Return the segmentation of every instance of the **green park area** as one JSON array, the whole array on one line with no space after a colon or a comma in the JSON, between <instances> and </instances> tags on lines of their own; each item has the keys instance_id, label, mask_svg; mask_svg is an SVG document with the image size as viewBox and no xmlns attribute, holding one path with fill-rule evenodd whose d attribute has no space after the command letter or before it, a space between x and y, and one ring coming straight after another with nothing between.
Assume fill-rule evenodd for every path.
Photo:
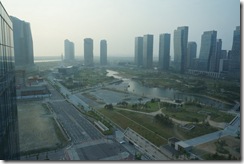
<instances>
[{"instance_id":1,"label":"green park area","mask_svg":"<svg viewBox=\"0 0 244 164\"><path fill-rule=\"evenodd\" d=\"M103 109L99 110L99 112L116 124L120 126L121 128L125 129L129 127L157 146L159 146L163 145L167 143L167 139L174 136L180 139L189 139L195 137L213 132L219 130L217 129L212 127L208 124L207 123L201 124L195 124L195 128L190 131L183 129L178 125L173 123L171 119L169 117L161 115L156 115L154 116L146 114L139 113L118 109L115 107L112 109Z\"/></svg>"},{"instance_id":2,"label":"green park area","mask_svg":"<svg viewBox=\"0 0 244 164\"><path fill-rule=\"evenodd\" d=\"M74 74L74 80L80 81L83 86L94 86L100 84L102 84L106 82L111 82L112 79L113 81L113 77L109 77L105 75L107 74L106 69L94 68L84 68Z\"/></svg>"},{"instance_id":3,"label":"green park area","mask_svg":"<svg viewBox=\"0 0 244 164\"><path fill-rule=\"evenodd\" d=\"M142 102L130 104L125 101L122 102L118 103L117 102L117 107L131 110L143 112L149 113L158 111L159 110L159 106L158 102L150 101L149 101L145 103L140 103ZM138 100L140 101L140 97Z\"/></svg>"},{"instance_id":4,"label":"green park area","mask_svg":"<svg viewBox=\"0 0 244 164\"><path fill-rule=\"evenodd\" d=\"M75 72L73 78L70 77L70 78L64 80L62 83L65 86L69 89L81 89L98 86L102 86L106 83L112 82L114 79L115 78L106 76L107 72L106 73L106 69L100 68L85 68L85 67Z\"/></svg>"},{"instance_id":5,"label":"green park area","mask_svg":"<svg viewBox=\"0 0 244 164\"><path fill-rule=\"evenodd\" d=\"M216 79L212 79L204 76L198 75L200 76L195 76L184 74L184 75L172 72L159 72L155 70L144 70L133 68L130 69L126 68L116 68L112 70L119 72L120 75L124 77L131 78L141 83L142 85L151 87L172 88L179 91L199 95L200 92L201 95L210 97L229 103L234 103L235 100L240 101L240 82L235 81L230 79L228 80Z\"/></svg>"},{"instance_id":6,"label":"green park area","mask_svg":"<svg viewBox=\"0 0 244 164\"><path fill-rule=\"evenodd\" d=\"M198 123L203 121L209 116L212 121L219 122L230 122L235 116L224 112L212 107L206 106L201 105L201 104L189 102L184 104L184 105L178 107L172 104L164 102L161 102L160 105L162 112L170 117L180 120L185 121Z\"/></svg>"}]
</instances>

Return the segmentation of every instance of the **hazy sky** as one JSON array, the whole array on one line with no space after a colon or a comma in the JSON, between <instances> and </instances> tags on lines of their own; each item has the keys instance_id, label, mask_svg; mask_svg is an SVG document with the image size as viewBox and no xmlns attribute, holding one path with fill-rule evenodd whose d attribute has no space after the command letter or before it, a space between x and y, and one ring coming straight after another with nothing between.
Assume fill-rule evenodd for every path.
<instances>
[{"instance_id":1,"label":"hazy sky","mask_svg":"<svg viewBox=\"0 0 244 164\"><path fill-rule=\"evenodd\" d=\"M134 56L134 38L146 34L154 34L154 56L158 56L159 34L164 33L171 33L171 54L173 57L173 31L179 26L189 26L189 33L188 40L197 42L198 53L200 49L201 36L204 31L217 30L217 38L221 38L223 43L223 49L231 49L234 28L240 25L240 0L0 0L10 16L11 15L25 21L30 22L32 32L34 47L34 56L52 56L61 55L64 51L64 40L67 39L74 42L76 55L83 56L83 38L92 38L94 41L94 55L99 56L100 39L107 39L109 57L116 55Z\"/></svg>"}]
</instances>

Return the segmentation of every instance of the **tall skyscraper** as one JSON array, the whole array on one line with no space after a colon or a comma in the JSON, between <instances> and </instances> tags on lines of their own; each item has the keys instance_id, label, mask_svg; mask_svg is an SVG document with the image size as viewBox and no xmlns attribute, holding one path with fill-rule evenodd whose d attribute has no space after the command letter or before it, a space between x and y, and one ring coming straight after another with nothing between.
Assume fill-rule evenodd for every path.
<instances>
[{"instance_id":1,"label":"tall skyscraper","mask_svg":"<svg viewBox=\"0 0 244 164\"><path fill-rule=\"evenodd\" d=\"M85 66L93 66L93 40L91 38L87 38L85 39L84 40L84 62Z\"/></svg>"},{"instance_id":2,"label":"tall skyscraper","mask_svg":"<svg viewBox=\"0 0 244 164\"><path fill-rule=\"evenodd\" d=\"M143 37L136 37L135 40L135 64L138 66L142 66L143 64Z\"/></svg>"},{"instance_id":3,"label":"tall skyscraper","mask_svg":"<svg viewBox=\"0 0 244 164\"><path fill-rule=\"evenodd\" d=\"M34 65L33 46L32 36L31 32L30 23L23 21L15 17L11 16L10 18L11 18L13 26L13 34L14 42L15 60L15 66L22 66L27 67L32 66Z\"/></svg>"},{"instance_id":4,"label":"tall skyscraper","mask_svg":"<svg viewBox=\"0 0 244 164\"><path fill-rule=\"evenodd\" d=\"M216 46L216 57L215 68L215 72L219 72L219 68L221 56L222 46L222 40L221 39L217 39Z\"/></svg>"},{"instance_id":5,"label":"tall skyscraper","mask_svg":"<svg viewBox=\"0 0 244 164\"><path fill-rule=\"evenodd\" d=\"M159 65L158 65L160 70L167 70L169 69L170 59L170 34L161 34L159 38Z\"/></svg>"},{"instance_id":6,"label":"tall skyscraper","mask_svg":"<svg viewBox=\"0 0 244 164\"><path fill-rule=\"evenodd\" d=\"M235 30L233 35L233 39L232 50L230 51L229 58L230 59L229 68L230 75L235 78L240 78L240 71L241 67L240 63L241 57L240 58L241 47L240 38L241 40L240 33L240 26L237 26Z\"/></svg>"},{"instance_id":7,"label":"tall skyscraper","mask_svg":"<svg viewBox=\"0 0 244 164\"><path fill-rule=\"evenodd\" d=\"M194 69L194 61L196 58L197 49L197 45L196 42L188 42L187 49L187 68Z\"/></svg>"},{"instance_id":8,"label":"tall skyscraper","mask_svg":"<svg viewBox=\"0 0 244 164\"><path fill-rule=\"evenodd\" d=\"M74 52L74 43L70 41L67 39L64 41L64 50L65 60L74 60L75 57Z\"/></svg>"},{"instance_id":9,"label":"tall skyscraper","mask_svg":"<svg viewBox=\"0 0 244 164\"><path fill-rule=\"evenodd\" d=\"M107 41L105 40L101 40L100 43L100 64L103 65L107 65Z\"/></svg>"},{"instance_id":10,"label":"tall skyscraper","mask_svg":"<svg viewBox=\"0 0 244 164\"><path fill-rule=\"evenodd\" d=\"M153 35L151 35L147 34L149 35L144 35L143 40L143 67L146 68L152 68L153 64Z\"/></svg>"},{"instance_id":11,"label":"tall skyscraper","mask_svg":"<svg viewBox=\"0 0 244 164\"><path fill-rule=\"evenodd\" d=\"M213 72L215 71L216 57L216 45L217 31L207 31L203 33L201 39L201 45L199 59L201 63L201 65L199 69L203 71L208 71Z\"/></svg>"},{"instance_id":12,"label":"tall skyscraper","mask_svg":"<svg viewBox=\"0 0 244 164\"><path fill-rule=\"evenodd\" d=\"M187 52L188 34L188 27L186 26L182 26L184 27L178 27L174 32L174 61L175 69L180 72L183 73L186 71L187 61Z\"/></svg>"},{"instance_id":13,"label":"tall skyscraper","mask_svg":"<svg viewBox=\"0 0 244 164\"><path fill-rule=\"evenodd\" d=\"M18 117L16 101L15 77L14 62L14 53L13 32L13 28L11 20L6 11L0 1L0 18L1 24L0 33L2 38L0 40L0 51L1 49L0 58L0 160L15 160L19 159L19 140L18 121Z\"/></svg>"}]
</instances>

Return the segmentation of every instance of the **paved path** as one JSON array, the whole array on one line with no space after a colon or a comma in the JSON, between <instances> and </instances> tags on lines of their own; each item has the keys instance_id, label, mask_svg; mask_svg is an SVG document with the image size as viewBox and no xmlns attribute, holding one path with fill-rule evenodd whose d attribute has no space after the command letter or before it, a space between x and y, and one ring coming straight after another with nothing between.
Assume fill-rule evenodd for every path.
<instances>
[{"instance_id":1,"label":"paved path","mask_svg":"<svg viewBox=\"0 0 244 164\"><path fill-rule=\"evenodd\" d=\"M182 142L183 142L189 145L190 146L194 146L209 142L225 136L231 135L232 136L236 136L237 131L240 130L240 115L237 115L233 120L229 126L225 127L224 130L222 130L208 134L194 138L193 138L189 140L183 141L179 141Z\"/></svg>"}]
</instances>

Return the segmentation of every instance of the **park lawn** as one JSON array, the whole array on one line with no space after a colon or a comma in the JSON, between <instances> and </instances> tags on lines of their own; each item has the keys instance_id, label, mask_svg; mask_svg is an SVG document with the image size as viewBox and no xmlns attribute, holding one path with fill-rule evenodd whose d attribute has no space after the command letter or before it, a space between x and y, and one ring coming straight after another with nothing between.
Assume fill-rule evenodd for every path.
<instances>
[{"instance_id":1,"label":"park lawn","mask_svg":"<svg viewBox=\"0 0 244 164\"><path fill-rule=\"evenodd\" d=\"M131 119L150 130L161 136L166 139L170 138L170 137L174 136L173 129L171 127L165 126L155 121L153 116L143 114L132 112L120 110L118 112Z\"/></svg>"},{"instance_id":2,"label":"park lawn","mask_svg":"<svg viewBox=\"0 0 244 164\"><path fill-rule=\"evenodd\" d=\"M143 104L139 105L139 107L135 108L132 107L133 104L130 104L125 107L122 107L123 108L132 110L144 112L148 113L155 112L159 110L158 102L153 102L153 103L149 101L149 102L146 103L148 107L143 107ZM120 107L122 106L118 106Z\"/></svg>"},{"instance_id":3,"label":"park lawn","mask_svg":"<svg viewBox=\"0 0 244 164\"><path fill-rule=\"evenodd\" d=\"M162 112L170 117L183 121L195 122L199 122L204 120L206 117L207 116L202 114L195 112L197 111L193 111L196 109L182 109L170 108L166 107L168 108L162 108ZM198 121L195 120L197 119Z\"/></svg>"},{"instance_id":4,"label":"park lawn","mask_svg":"<svg viewBox=\"0 0 244 164\"><path fill-rule=\"evenodd\" d=\"M208 114L212 117L210 118L212 121L221 122L227 122L227 123L233 120L235 116L231 114L229 114L225 112L221 111L218 109L206 106L202 106L204 107L200 108L200 110L206 112L210 112L210 114Z\"/></svg>"},{"instance_id":5,"label":"park lawn","mask_svg":"<svg viewBox=\"0 0 244 164\"><path fill-rule=\"evenodd\" d=\"M147 122L153 119L148 116L144 116L146 115L136 113L137 117L136 115L137 120L131 120L131 118L127 116L129 115L133 115L133 112L129 112L125 114L124 111L102 109L102 110L99 111L106 116L121 127L121 128L125 129L128 127L129 127L148 140L154 144L158 146L160 146L166 144L167 144L167 140L155 133L153 129L149 129L147 126L145 129L144 125L146 124L140 124L142 123L137 121L139 120L143 120L143 122Z\"/></svg>"},{"instance_id":6,"label":"park lawn","mask_svg":"<svg viewBox=\"0 0 244 164\"><path fill-rule=\"evenodd\" d=\"M162 108L162 112L171 117L179 120L193 122L197 122L196 119L200 122L206 119L207 115L209 115L211 116L211 120L218 122L230 122L235 116L223 112L217 109L211 107L205 106L200 107L196 105L184 105L183 107L178 109L170 107L166 107Z\"/></svg>"},{"instance_id":7,"label":"park lawn","mask_svg":"<svg viewBox=\"0 0 244 164\"><path fill-rule=\"evenodd\" d=\"M193 138L207 134L212 133L219 130L220 129L218 129L207 124L195 124L195 128L193 128L193 129L189 131L185 130L180 127L177 127L178 132L182 134L185 138L189 139Z\"/></svg>"}]
</instances>

